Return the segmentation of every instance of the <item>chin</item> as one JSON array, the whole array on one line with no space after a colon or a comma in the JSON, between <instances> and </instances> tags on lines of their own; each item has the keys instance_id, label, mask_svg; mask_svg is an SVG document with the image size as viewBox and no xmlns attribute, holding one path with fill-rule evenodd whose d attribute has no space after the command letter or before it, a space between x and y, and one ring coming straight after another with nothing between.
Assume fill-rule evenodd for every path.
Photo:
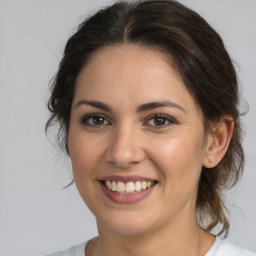
<instances>
[{"instance_id":1,"label":"chin","mask_svg":"<svg viewBox=\"0 0 256 256\"><path fill-rule=\"evenodd\" d=\"M132 213L123 213L121 214L116 214L111 218L106 219L107 216L104 216L103 219L99 220L101 218L97 218L96 217L99 230L103 228L108 230L112 233L114 233L120 235L138 235L147 232L153 228L152 223L154 223L153 220L150 220L151 218L145 216L140 214Z\"/></svg>"}]
</instances>

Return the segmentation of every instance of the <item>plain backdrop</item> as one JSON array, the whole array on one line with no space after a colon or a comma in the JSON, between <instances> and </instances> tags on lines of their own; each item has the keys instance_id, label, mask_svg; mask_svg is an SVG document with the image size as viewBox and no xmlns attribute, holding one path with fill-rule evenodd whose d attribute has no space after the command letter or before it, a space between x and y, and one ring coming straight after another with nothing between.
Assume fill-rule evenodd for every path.
<instances>
[{"instance_id":1,"label":"plain backdrop","mask_svg":"<svg viewBox=\"0 0 256 256\"><path fill-rule=\"evenodd\" d=\"M112 2L104 0L0 0L0 256L39 256L77 244L92 237L97 234L95 220L83 202L74 186L64 190L60 189L72 180L72 173L68 158L63 154L57 153L56 149L50 144L44 132L44 126L48 116L46 105L48 94L48 83L57 70L58 64L61 58L65 43L75 30L78 24L88 15L92 14L100 7ZM256 148L256 104L255 97L256 93L255 78L256 70L255 66L256 58L256 0L180 0L198 12L221 34L229 52L236 63L240 83L243 87L243 95L250 108L248 113L243 119L246 130L244 142L246 157L246 164L244 177L237 187L228 193L227 202L232 211L231 218L232 227L229 238L233 243L256 251L256 206L255 193L256 175L255 168L256 158L255 154Z\"/></svg>"}]
</instances>

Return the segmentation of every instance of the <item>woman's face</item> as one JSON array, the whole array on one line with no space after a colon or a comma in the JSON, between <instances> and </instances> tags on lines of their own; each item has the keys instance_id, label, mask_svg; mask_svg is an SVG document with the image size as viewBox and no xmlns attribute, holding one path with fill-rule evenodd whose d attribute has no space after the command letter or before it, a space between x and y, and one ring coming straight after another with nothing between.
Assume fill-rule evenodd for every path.
<instances>
[{"instance_id":1,"label":"woman's face","mask_svg":"<svg viewBox=\"0 0 256 256\"><path fill-rule=\"evenodd\" d=\"M99 228L121 234L132 234L156 230L157 228L179 225L185 225L188 220L195 217L195 205L198 185L201 169L206 157L206 145L202 112L183 84L182 80L165 55L157 51L144 47L132 45L106 47L96 52L78 76L74 98L72 106L68 144L76 185L84 201L96 217Z\"/></svg>"}]
</instances>

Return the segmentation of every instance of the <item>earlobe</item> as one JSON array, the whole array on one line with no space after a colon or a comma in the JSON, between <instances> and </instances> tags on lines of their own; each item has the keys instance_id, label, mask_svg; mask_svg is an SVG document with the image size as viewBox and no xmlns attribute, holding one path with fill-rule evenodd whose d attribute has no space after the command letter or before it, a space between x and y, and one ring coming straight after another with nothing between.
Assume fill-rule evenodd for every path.
<instances>
[{"instance_id":1,"label":"earlobe","mask_svg":"<svg viewBox=\"0 0 256 256\"><path fill-rule=\"evenodd\" d=\"M206 150L204 159L203 164L204 167L208 168L212 168L218 165L219 162L221 161L225 154L228 148L230 141L232 137L234 126L234 122L232 117L228 115L225 115L221 117L221 118L218 122L211 125L210 131L207 139Z\"/></svg>"}]
</instances>

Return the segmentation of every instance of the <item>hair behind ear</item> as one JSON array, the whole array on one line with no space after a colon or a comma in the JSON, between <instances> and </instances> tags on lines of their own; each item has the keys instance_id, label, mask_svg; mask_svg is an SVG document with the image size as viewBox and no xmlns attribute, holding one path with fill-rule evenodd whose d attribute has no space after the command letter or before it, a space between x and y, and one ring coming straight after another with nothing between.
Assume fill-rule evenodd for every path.
<instances>
[{"instance_id":1,"label":"hair behind ear","mask_svg":"<svg viewBox=\"0 0 256 256\"><path fill-rule=\"evenodd\" d=\"M217 122L210 124L209 131L206 148L207 147L199 184L198 194L196 206L198 211L198 216L200 224L205 227L206 230L210 232L220 224L220 228L217 235L224 234L224 238L227 236L229 231L228 210L225 205L224 201L223 190L231 188L237 183L243 172L244 160L244 155L241 143L241 128L239 119L234 120L230 115L223 115Z\"/></svg>"}]
</instances>

